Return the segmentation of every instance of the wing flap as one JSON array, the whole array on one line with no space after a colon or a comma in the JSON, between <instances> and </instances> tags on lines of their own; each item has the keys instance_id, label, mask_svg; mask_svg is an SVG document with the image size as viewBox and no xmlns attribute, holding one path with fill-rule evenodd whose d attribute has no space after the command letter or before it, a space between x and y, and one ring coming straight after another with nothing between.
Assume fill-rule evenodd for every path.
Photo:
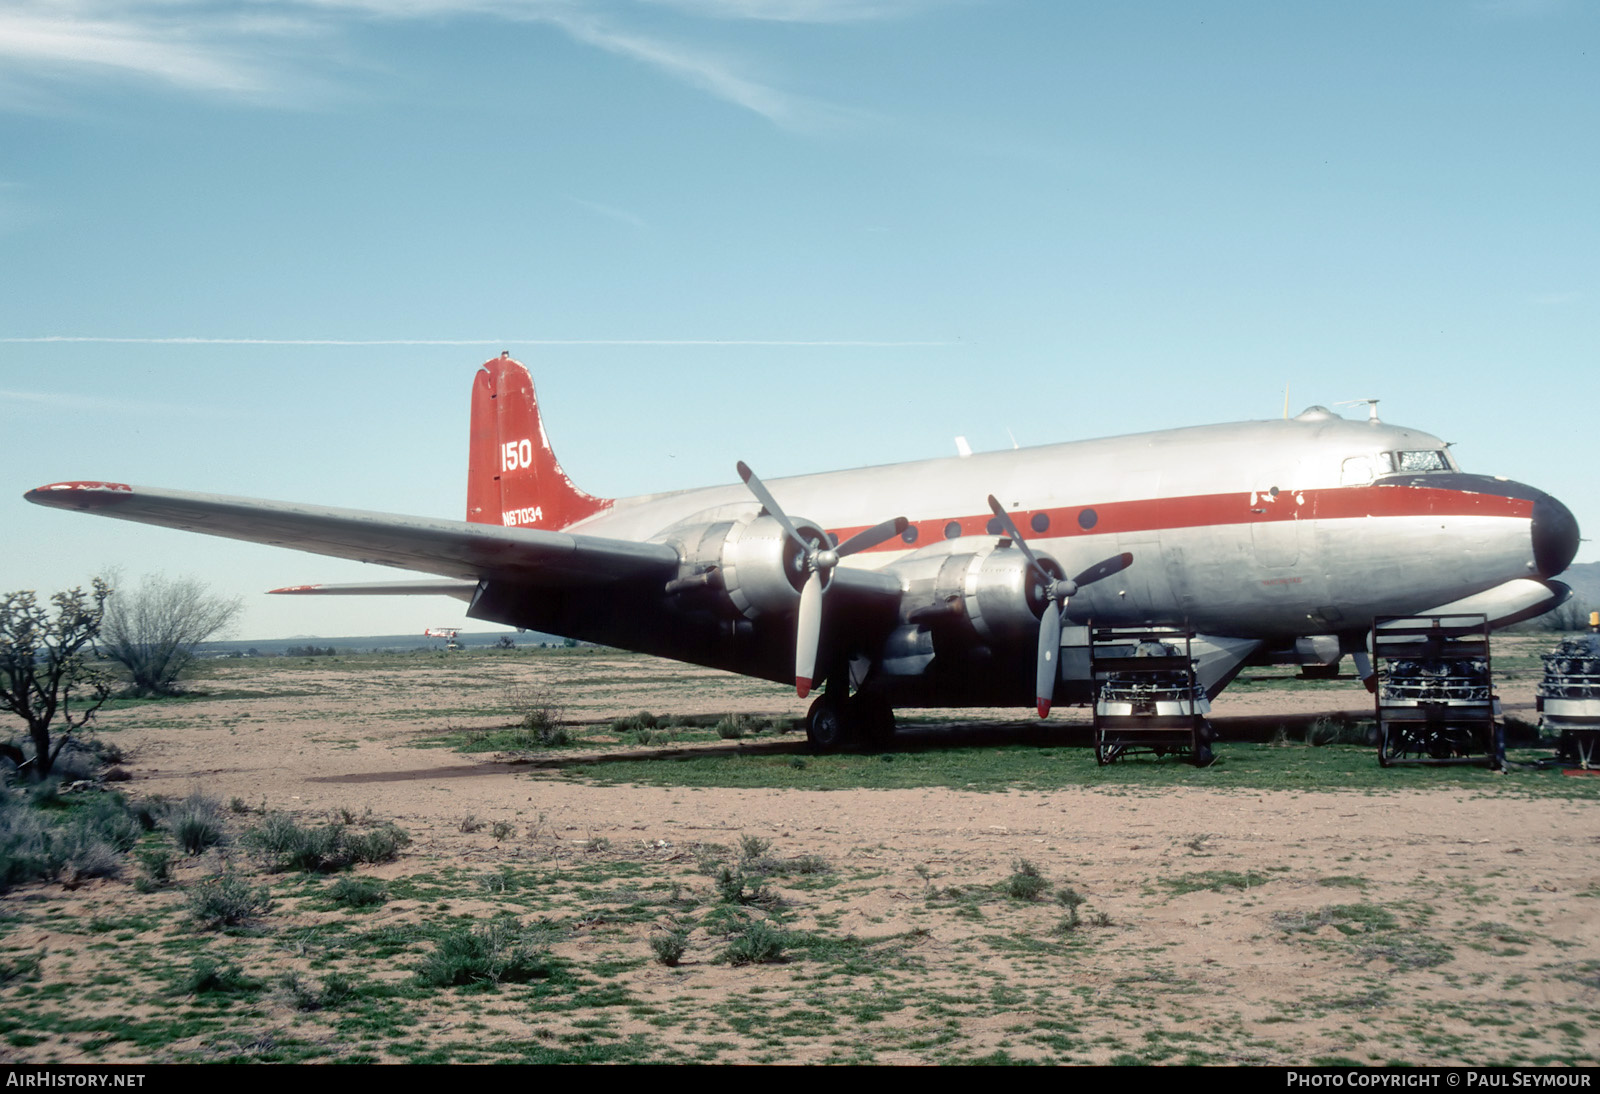
<instances>
[{"instance_id":1,"label":"wing flap","mask_svg":"<svg viewBox=\"0 0 1600 1094\"><path fill-rule=\"evenodd\" d=\"M532 587L602 583L654 575L666 580L677 573L679 555L671 546L516 527L509 527L101 482L62 482L29 491L25 500L41 505L371 563L475 582L483 578L507 579Z\"/></svg>"}]
</instances>

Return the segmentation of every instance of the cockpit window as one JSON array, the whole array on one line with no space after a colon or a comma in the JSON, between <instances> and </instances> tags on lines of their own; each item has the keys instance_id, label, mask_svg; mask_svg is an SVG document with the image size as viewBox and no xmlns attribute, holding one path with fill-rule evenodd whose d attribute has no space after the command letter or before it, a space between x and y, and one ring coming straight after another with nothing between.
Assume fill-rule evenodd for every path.
<instances>
[{"instance_id":1,"label":"cockpit window","mask_svg":"<svg viewBox=\"0 0 1600 1094\"><path fill-rule=\"evenodd\" d=\"M1389 452L1380 452L1377 457L1379 474L1390 474L1394 472L1395 467L1393 454Z\"/></svg>"},{"instance_id":2,"label":"cockpit window","mask_svg":"<svg viewBox=\"0 0 1600 1094\"><path fill-rule=\"evenodd\" d=\"M1348 486L1364 485L1372 482L1374 478L1373 460L1366 456L1358 456L1345 459L1342 464L1341 475L1341 485Z\"/></svg>"},{"instance_id":3,"label":"cockpit window","mask_svg":"<svg viewBox=\"0 0 1600 1094\"><path fill-rule=\"evenodd\" d=\"M1426 451L1404 451L1399 453L1399 469L1403 472L1449 471L1450 466L1445 453L1441 450L1428 450Z\"/></svg>"}]
</instances>

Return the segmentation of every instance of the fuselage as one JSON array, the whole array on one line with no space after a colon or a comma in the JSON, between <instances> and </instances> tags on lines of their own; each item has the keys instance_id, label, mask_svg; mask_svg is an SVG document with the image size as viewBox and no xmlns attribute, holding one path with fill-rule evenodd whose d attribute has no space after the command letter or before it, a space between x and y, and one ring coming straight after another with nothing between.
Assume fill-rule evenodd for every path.
<instances>
[{"instance_id":1,"label":"fuselage","mask_svg":"<svg viewBox=\"0 0 1600 1094\"><path fill-rule=\"evenodd\" d=\"M1365 631L1375 615L1421 612L1523 578L1552 578L1571 562L1578 540L1576 521L1562 503L1534 488L1494 477L1462 473L1439 437L1371 420L1348 420L1315 407L1298 418L1197 427L771 480L768 485L785 509L842 538L897 513L910 519L906 535L849 559L845 564L878 569L946 539L997 534L984 500L992 493L1007 507L1034 549L1053 555L1068 574L1125 551L1135 560L1123 573L1084 590L1069 605L1072 618L1111 624L1182 624L1200 632L1277 639ZM633 540L664 540L673 526L748 516L758 507L744 487L733 485L623 499L568 530Z\"/></svg>"}]
</instances>

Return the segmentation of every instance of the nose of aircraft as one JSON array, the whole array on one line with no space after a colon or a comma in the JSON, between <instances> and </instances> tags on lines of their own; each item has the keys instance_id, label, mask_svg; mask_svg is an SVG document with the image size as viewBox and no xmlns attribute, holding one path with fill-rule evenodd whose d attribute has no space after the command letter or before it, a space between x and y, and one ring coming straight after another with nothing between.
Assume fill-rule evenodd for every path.
<instances>
[{"instance_id":1,"label":"nose of aircraft","mask_svg":"<svg viewBox=\"0 0 1600 1094\"><path fill-rule=\"evenodd\" d=\"M1575 557L1579 542L1579 529L1574 515L1562 502L1547 494L1541 494L1535 499L1531 524L1531 536L1535 562L1540 576L1544 578L1552 578L1566 570Z\"/></svg>"}]
</instances>

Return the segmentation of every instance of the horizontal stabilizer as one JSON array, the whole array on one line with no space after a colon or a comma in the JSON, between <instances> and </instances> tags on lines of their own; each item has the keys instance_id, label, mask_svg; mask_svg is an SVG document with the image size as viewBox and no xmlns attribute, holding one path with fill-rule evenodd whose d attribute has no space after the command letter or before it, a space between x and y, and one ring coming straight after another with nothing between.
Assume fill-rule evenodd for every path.
<instances>
[{"instance_id":1,"label":"horizontal stabilizer","mask_svg":"<svg viewBox=\"0 0 1600 1094\"><path fill-rule=\"evenodd\" d=\"M440 579L432 580L299 585L269 590L269 594L314 595L443 595L470 602L478 583L472 580Z\"/></svg>"}]
</instances>

